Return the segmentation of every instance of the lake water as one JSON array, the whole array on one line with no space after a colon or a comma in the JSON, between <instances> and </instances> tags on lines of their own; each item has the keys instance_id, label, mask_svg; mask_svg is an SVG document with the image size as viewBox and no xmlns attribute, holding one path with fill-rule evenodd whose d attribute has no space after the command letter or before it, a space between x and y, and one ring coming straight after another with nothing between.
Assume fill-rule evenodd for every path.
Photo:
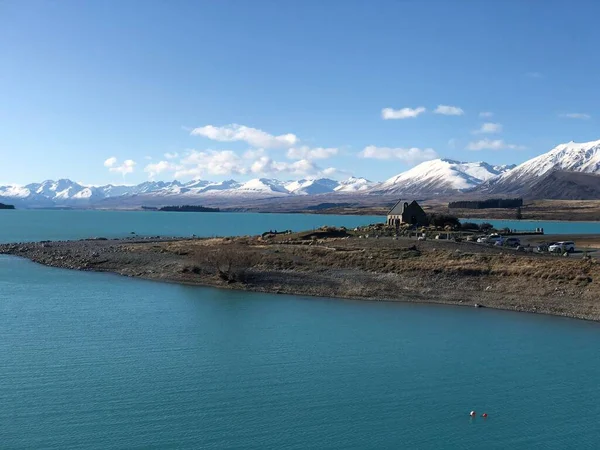
<instances>
[{"instance_id":1,"label":"lake water","mask_svg":"<svg viewBox=\"0 0 600 450\"><path fill-rule=\"evenodd\" d=\"M125 237L134 232L141 236L175 236L188 237L194 234L201 237L220 236L230 236L246 234L259 234L269 230L290 230L299 231L316 228L324 225L353 227L386 221L384 216L368 216L293 214L225 213L191 213L138 211L36 210L0 210L0 243L48 240L64 240L97 237ZM543 227L546 234L571 234L600 233L600 222L514 221L469 219L460 220L479 223L490 222L498 228L508 227L512 229L527 230Z\"/></svg>"},{"instance_id":2,"label":"lake water","mask_svg":"<svg viewBox=\"0 0 600 450\"><path fill-rule=\"evenodd\" d=\"M496 229L507 228L519 230L534 230L537 228L543 228L545 234L600 234L600 222L582 222L560 221L547 221L507 220L485 219L471 219L466 218L460 220L463 222L483 223L484 222L491 223Z\"/></svg>"},{"instance_id":3,"label":"lake water","mask_svg":"<svg viewBox=\"0 0 600 450\"><path fill-rule=\"evenodd\" d=\"M471 308L347 301L260 294L163 284L105 274L84 273L47 268L20 259L0 256L0 447L11 449L127 448L364 449L404 448L517 449L542 448L594 448L600 439L597 417L600 413L600 324L575 320ZM467 417L470 409L490 414L488 419Z\"/></svg>"},{"instance_id":4,"label":"lake water","mask_svg":"<svg viewBox=\"0 0 600 450\"><path fill-rule=\"evenodd\" d=\"M0 448L15 449L127 448L364 449L596 448L600 435L597 418L600 413L600 324L561 318L471 308L336 300L252 293L165 284L101 274L46 268L15 257L0 256ZM35 211L20 226L13 216L0 227L0 241L121 235L132 229L147 234L207 235L260 233L266 226L301 229L338 220L348 226L375 221L371 218L229 214L236 228L225 221L209 228L207 214L127 213ZM471 409L489 414L489 419L467 417Z\"/></svg>"},{"instance_id":5,"label":"lake water","mask_svg":"<svg viewBox=\"0 0 600 450\"><path fill-rule=\"evenodd\" d=\"M353 227L386 221L382 216L367 216L291 214L227 213L201 213L130 211L46 210L0 210L0 243L48 240L64 240L97 237L125 237L134 232L142 236L177 236L188 237L194 234L201 237L258 234L271 230L288 230L300 231L320 227L324 225Z\"/></svg>"}]
</instances>

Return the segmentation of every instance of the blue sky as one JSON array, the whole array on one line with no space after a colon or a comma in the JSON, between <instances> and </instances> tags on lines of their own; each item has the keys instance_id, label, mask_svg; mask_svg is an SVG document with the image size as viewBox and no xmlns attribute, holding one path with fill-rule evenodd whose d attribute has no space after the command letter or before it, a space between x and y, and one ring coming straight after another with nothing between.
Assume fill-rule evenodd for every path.
<instances>
[{"instance_id":1,"label":"blue sky","mask_svg":"<svg viewBox=\"0 0 600 450\"><path fill-rule=\"evenodd\" d=\"M600 62L599 1L506 0L496 1L279 1L10 1L0 2L0 183L21 183L66 177L91 184L136 183L152 179L246 179L263 176L285 179L324 175L342 179L352 174L380 181L436 156L471 161L483 160L495 164L518 163L570 140L581 142L600 139L600 90L597 85Z\"/></svg>"}]
</instances>

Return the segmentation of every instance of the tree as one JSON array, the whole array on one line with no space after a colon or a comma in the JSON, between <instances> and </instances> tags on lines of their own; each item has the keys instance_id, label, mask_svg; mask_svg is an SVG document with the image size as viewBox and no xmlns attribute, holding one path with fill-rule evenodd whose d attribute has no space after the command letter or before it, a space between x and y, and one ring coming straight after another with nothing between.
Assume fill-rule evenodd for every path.
<instances>
[{"instance_id":1,"label":"tree","mask_svg":"<svg viewBox=\"0 0 600 450\"><path fill-rule=\"evenodd\" d=\"M516 220L521 220L522 218L522 214L521 207L518 207L516 211Z\"/></svg>"}]
</instances>

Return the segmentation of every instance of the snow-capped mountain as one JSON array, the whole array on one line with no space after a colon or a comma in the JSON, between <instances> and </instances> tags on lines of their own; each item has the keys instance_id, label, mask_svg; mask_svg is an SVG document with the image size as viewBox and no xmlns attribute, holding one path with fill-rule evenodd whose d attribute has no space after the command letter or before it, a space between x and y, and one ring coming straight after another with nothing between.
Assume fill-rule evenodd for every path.
<instances>
[{"instance_id":1,"label":"snow-capped mountain","mask_svg":"<svg viewBox=\"0 0 600 450\"><path fill-rule=\"evenodd\" d=\"M236 188L228 191L229 194L242 195L262 196L267 195L273 196L288 195L289 191L285 187L285 183L275 179L257 178L248 181ZM227 191L222 191L223 193Z\"/></svg>"},{"instance_id":2,"label":"snow-capped mountain","mask_svg":"<svg viewBox=\"0 0 600 450\"><path fill-rule=\"evenodd\" d=\"M405 172L399 174L373 187L370 192L378 194L405 194L434 195L469 189L477 186L483 182L496 177L513 166L492 166L484 162L461 162L448 159L436 159L424 162Z\"/></svg>"},{"instance_id":3,"label":"snow-capped mountain","mask_svg":"<svg viewBox=\"0 0 600 450\"><path fill-rule=\"evenodd\" d=\"M335 192L346 193L350 193L367 191L377 183L370 181L365 178L354 177L350 177L349 179L339 182L337 186L334 190Z\"/></svg>"},{"instance_id":4,"label":"snow-capped mountain","mask_svg":"<svg viewBox=\"0 0 600 450\"><path fill-rule=\"evenodd\" d=\"M285 185L286 190L292 194L301 195L314 195L334 192L336 190L340 183L334 180L325 178L321 178L319 179L303 179L287 183Z\"/></svg>"},{"instance_id":5,"label":"snow-capped mountain","mask_svg":"<svg viewBox=\"0 0 600 450\"><path fill-rule=\"evenodd\" d=\"M0 202L23 207L133 207L149 204L213 204L227 205L227 199L274 199L318 195L381 195L431 197L467 191L481 195L510 194L526 195L530 192L536 192L549 198L560 198L559 193L551 192L554 186L562 186L561 190L569 190L569 198L587 198L595 191L596 177L577 177L572 174L598 174L600 180L600 140L586 143L573 143L561 144L549 152L532 159L518 166L493 166L484 162L461 162L448 159L438 159L424 162L381 183L374 183L364 178L352 177L343 181L321 178L281 181L276 179L258 178L241 183L234 180L216 182L204 180L195 180L184 183L177 181L149 181L133 186L122 185L88 186L66 179L52 180L20 186L0 186ZM550 180L549 175L559 172L563 173Z\"/></svg>"},{"instance_id":6,"label":"snow-capped mountain","mask_svg":"<svg viewBox=\"0 0 600 450\"><path fill-rule=\"evenodd\" d=\"M478 190L488 193L523 193L542 178L554 171L562 171L600 174L600 140L584 143L577 143L571 142L559 145L550 151L527 161L504 173L500 176L481 185Z\"/></svg>"},{"instance_id":7,"label":"snow-capped mountain","mask_svg":"<svg viewBox=\"0 0 600 450\"><path fill-rule=\"evenodd\" d=\"M242 183L232 180L216 182L204 180L195 180L185 183L178 182L150 181L131 186L85 186L67 179L49 180L39 183L33 183L26 186L0 186L0 199L20 207L49 207L58 206L79 207L102 206L102 202L111 199L110 206L117 205L122 198L124 205L141 204L145 201L154 200L151 204L162 199L165 203L185 201L193 202L196 197L199 201L217 198L225 199L230 197L259 199L263 198L326 194L333 193L339 189L362 191L371 183L363 179L354 178L341 182L325 178L305 179L284 182L276 179L258 178Z\"/></svg>"}]
</instances>

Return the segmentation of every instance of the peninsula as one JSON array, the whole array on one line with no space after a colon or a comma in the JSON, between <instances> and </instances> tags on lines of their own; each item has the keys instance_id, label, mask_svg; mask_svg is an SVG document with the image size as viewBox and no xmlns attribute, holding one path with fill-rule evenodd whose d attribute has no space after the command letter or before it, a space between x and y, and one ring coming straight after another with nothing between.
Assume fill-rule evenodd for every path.
<instances>
[{"instance_id":1,"label":"peninsula","mask_svg":"<svg viewBox=\"0 0 600 450\"><path fill-rule=\"evenodd\" d=\"M251 237L196 239L132 238L117 240L95 239L91 240L0 245L0 253L24 257L43 265L72 269L108 272L153 280L254 291L384 301L400 301L475 306L549 314L600 321L600 264L590 255L568 257L521 252L511 249L450 240L434 240L418 241L414 238L375 237L344 229L327 228L301 233L273 234Z\"/></svg>"},{"instance_id":2,"label":"peninsula","mask_svg":"<svg viewBox=\"0 0 600 450\"><path fill-rule=\"evenodd\" d=\"M0 203L0 210L7 209L13 210L15 209L14 205L4 204L5 203Z\"/></svg>"}]
</instances>

